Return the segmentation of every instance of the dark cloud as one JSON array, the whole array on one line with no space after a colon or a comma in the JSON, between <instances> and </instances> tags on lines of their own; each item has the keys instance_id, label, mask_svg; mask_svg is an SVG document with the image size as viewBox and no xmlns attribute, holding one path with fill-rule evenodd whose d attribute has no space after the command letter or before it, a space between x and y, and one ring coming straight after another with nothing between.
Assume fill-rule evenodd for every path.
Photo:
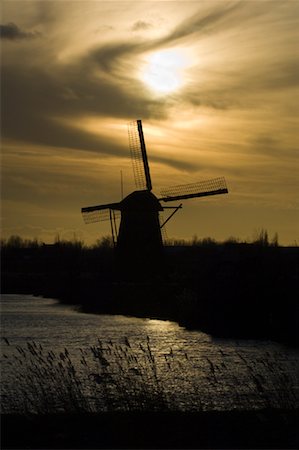
<instances>
[{"instance_id":1,"label":"dark cloud","mask_svg":"<svg viewBox=\"0 0 299 450\"><path fill-rule=\"evenodd\" d=\"M104 154L121 155L123 150L86 131L66 125L64 121L58 119L79 120L84 116L121 117L126 122L137 117L147 118L152 117L161 117L164 108L152 100L148 100L142 96L142 85L138 82L131 82L131 92L127 92L113 79L109 80L93 76L99 62L92 54L70 66L56 66L48 70L35 67L17 66L3 66L2 73L2 110L3 114L2 129L2 137L25 142L36 143L50 146L72 148L99 152Z\"/></svg>"},{"instance_id":2,"label":"dark cloud","mask_svg":"<svg viewBox=\"0 0 299 450\"><path fill-rule=\"evenodd\" d=\"M131 29L133 30L131 31L142 31L147 30L153 27L151 23L140 20L138 20L138 21L134 23Z\"/></svg>"},{"instance_id":3,"label":"dark cloud","mask_svg":"<svg viewBox=\"0 0 299 450\"><path fill-rule=\"evenodd\" d=\"M105 68L110 74L114 66L119 66L118 59L130 50L130 45L114 45L101 48L94 51L68 66L55 66L50 70L34 67L4 66L2 72L2 104L3 118L2 122L3 138L44 146L92 151L105 156L126 156L128 149L128 144L125 140L123 145L119 145L109 138L105 138L100 135L96 135L82 129L67 125L63 119L70 121L80 121L82 117L87 116L105 117L109 116L123 118L124 123L139 117L145 120L151 118L158 119L166 115L167 106L164 100L157 100L149 99L141 93L143 88L141 83L130 78L131 89L124 90L116 75L109 80L98 75L94 76L95 70ZM153 156L153 161L184 170L195 170L195 166L182 161ZM106 68L111 63L111 69Z\"/></svg>"},{"instance_id":4,"label":"dark cloud","mask_svg":"<svg viewBox=\"0 0 299 450\"><path fill-rule=\"evenodd\" d=\"M30 55L26 55L26 61L17 61L9 66L4 64L2 71L2 109L3 113L2 136L10 139L50 146L72 148L93 151L106 154L122 155L123 149L79 128L73 128L58 120L59 116L70 121L84 116L113 117L123 118L125 123L133 118L154 119L166 118L171 99L149 97L146 93L143 83L135 79L134 72L139 58L144 52L162 49L166 45L202 32L223 29L237 22L238 14L245 19L255 16L242 1L217 5L211 12L199 12L181 23L164 38L144 41L139 40L118 42L101 45L66 65L56 64L51 57L51 65L39 68L35 65L25 65L30 59ZM298 82L298 68L294 62L277 62L271 66L254 67L247 72L231 71L229 67L224 69L226 73L211 74L212 82L200 84L196 81L185 89L173 96L175 102L183 104L189 103L197 107L208 106L214 109L226 109L238 107L242 105L248 106L247 102L254 92L292 86ZM9 24L16 34L27 36L35 33L24 33L13 24ZM148 22L138 21L133 26L138 27L145 26ZM165 163L182 167L181 162L164 161ZM264 11L262 7L254 7L258 12Z\"/></svg>"},{"instance_id":5,"label":"dark cloud","mask_svg":"<svg viewBox=\"0 0 299 450\"><path fill-rule=\"evenodd\" d=\"M2 200L16 201L23 202L29 201L33 205L45 204L49 207L53 207L57 208L57 204L64 204L67 202L70 207L78 208L78 197L74 195L73 188L77 185L81 186L80 193L80 203L84 204L90 202L91 194L95 191L95 197L100 194L112 200L116 193L107 194L107 188L110 193L112 184L107 181L108 172L105 177L101 177L102 173L100 167L98 170L99 176L97 180L92 177L89 178L88 169L86 172L82 167L82 174L76 170L72 173L64 167L59 168L59 158L57 161L57 169L55 172L55 165L52 160L49 164L46 164L45 158L40 158L40 164L39 169L34 171L34 177L32 177L32 167L28 161L22 166L15 166L5 167L2 174L3 183L2 196ZM153 162L165 163L168 166L184 170L191 172L195 170L195 165L187 164L178 160L172 160L161 157L151 157L149 151L149 161L150 167ZM130 162L130 153L128 147L128 143L124 141L124 149L123 156L127 157L128 162ZM134 178L133 174L133 170L129 170L126 182L133 182ZM110 175L113 175L117 169L110 167ZM157 189L154 176L152 176L154 190ZM174 180L169 179L165 179L165 183L171 184ZM59 196L59 202L57 202L57 196Z\"/></svg>"},{"instance_id":6,"label":"dark cloud","mask_svg":"<svg viewBox=\"0 0 299 450\"><path fill-rule=\"evenodd\" d=\"M205 33L206 30L212 31L224 29L228 28L234 23L239 25L238 16L239 11L244 7L243 2L237 2L224 5L218 5L211 11L204 13L200 11L183 21L169 33L161 38L143 41L114 42L110 44L100 47L92 52L89 56L94 58L98 63L102 69L108 72L118 67L119 63L128 57L137 56L145 52L163 49L165 46L176 44L181 40L188 39L192 39L194 34ZM137 31L147 29L152 26L150 23L139 20L133 24L132 30Z\"/></svg>"},{"instance_id":7,"label":"dark cloud","mask_svg":"<svg viewBox=\"0 0 299 450\"><path fill-rule=\"evenodd\" d=\"M0 25L0 37L3 39L12 40L29 39L37 37L40 35L38 32L27 32L20 29L16 24L12 23L9 23L4 25Z\"/></svg>"},{"instance_id":8,"label":"dark cloud","mask_svg":"<svg viewBox=\"0 0 299 450\"><path fill-rule=\"evenodd\" d=\"M200 167L200 165L195 162L190 163L183 161L183 159L166 158L162 156L153 155L149 155L149 161L152 162L156 162L171 167L185 171L190 172L198 171Z\"/></svg>"},{"instance_id":9,"label":"dark cloud","mask_svg":"<svg viewBox=\"0 0 299 450\"><path fill-rule=\"evenodd\" d=\"M263 89L287 89L299 86L299 61L295 59L293 61L289 60L284 60L272 63L267 66L266 70L262 71L257 70L257 76L252 78L252 82L254 83L254 87L259 87Z\"/></svg>"},{"instance_id":10,"label":"dark cloud","mask_svg":"<svg viewBox=\"0 0 299 450\"><path fill-rule=\"evenodd\" d=\"M281 138L273 137L272 135L264 134L260 134L247 141L252 152L262 155L268 156L272 158L278 159L282 161L286 158L289 160L298 159L298 146L293 142L286 142L286 140Z\"/></svg>"},{"instance_id":11,"label":"dark cloud","mask_svg":"<svg viewBox=\"0 0 299 450\"><path fill-rule=\"evenodd\" d=\"M299 62L285 59L283 55L276 56L277 61L273 62L269 61L265 64L250 66L242 66L232 69L225 67L221 73L211 73L212 84L209 79L195 82L181 91L181 102L188 103L196 107L207 107L218 110L238 109L253 109L257 107L257 104L263 104L266 100L267 96L273 94L269 101L274 102L278 92L288 92L299 87ZM292 104L288 102L289 113L292 114ZM282 103L277 106L282 109Z\"/></svg>"},{"instance_id":12,"label":"dark cloud","mask_svg":"<svg viewBox=\"0 0 299 450\"><path fill-rule=\"evenodd\" d=\"M115 67L119 71L119 65L127 58L132 59L133 56L142 52L143 46L138 43L132 42L117 42L105 45L94 50L88 54L84 60L89 64L95 62L103 71L108 72L112 74Z\"/></svg>"}]
</instances>

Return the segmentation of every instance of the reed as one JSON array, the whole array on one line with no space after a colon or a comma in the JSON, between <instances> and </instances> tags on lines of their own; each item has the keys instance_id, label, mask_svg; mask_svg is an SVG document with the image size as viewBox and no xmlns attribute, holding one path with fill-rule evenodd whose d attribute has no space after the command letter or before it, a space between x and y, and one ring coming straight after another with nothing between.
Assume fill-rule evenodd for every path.
<instances>
[{"instance_id":1,"label":"reed","mask_svg":"<svg viewBox=\"0 0 299 450\"><path fill-rule=\"evenodd\" d=\"M4 337L3 341L7 351L3 355L3 368L10 366L8 371L13 380L2 380L1 413L37 414L66 413L97 413L107 411L167 411L172 410L189 411L273 409L291 409L298 408L298 367L296 357L286 367L280 354L271 353L252 346L250 355L237 346L235 350L224 351L220 348L213 354L203 353L197 357L191 356L183 349L171 349L165 353L158 351L148 337L144 342L132 344L126 336L121 342L103 341L99 339L91 346L70 351L66 348L54 351L34 342L28 342L23 346L14 346Z\"/></svg>"},{"instance_id":2,"label":"reed","mask_svg":"<svg viewBox=\"0 0 299 450\"><path fill-rule=\"evenodd\" d=\"M42 345L35 342L28 342L24 347L16 346L15 351L3 356L7 364L14 367L14 393L13 397L9 392L2 392L2 398L1 407L2 413L9 412L44 414L61 412L66 413L89 413L122 410L128 411L139 410L164 410L168 408L165 395L157 373L157 364L148 339L145 345L140 344L139 352L132 348L127 337L122 345L109 342L105 344L100 340L94 345L84 349L79 348L79 364L75 364L67 348L60 351L47 350ZM11 344L5 337L7 345Z\"/></svg>"}]
</instances>

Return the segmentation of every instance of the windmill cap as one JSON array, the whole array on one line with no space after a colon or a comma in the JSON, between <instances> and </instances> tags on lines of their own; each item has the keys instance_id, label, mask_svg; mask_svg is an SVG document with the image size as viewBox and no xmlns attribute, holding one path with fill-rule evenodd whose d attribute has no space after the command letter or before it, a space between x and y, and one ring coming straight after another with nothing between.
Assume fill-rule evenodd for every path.
<instances>
[{"instance_id":1,"label":"windmill cap","mask_svg":"<svg viewBox=\"0 0 299 450\"><path fill-rule=\"evenodd\" d=\"M145 212L150 211L163 211L162 207L156 196L151 192L147 190L141 191L135 191L130 194L121 201L118 208L122 211L137 211L135 212L141 211Z\"/></svg>"}]
</instances>

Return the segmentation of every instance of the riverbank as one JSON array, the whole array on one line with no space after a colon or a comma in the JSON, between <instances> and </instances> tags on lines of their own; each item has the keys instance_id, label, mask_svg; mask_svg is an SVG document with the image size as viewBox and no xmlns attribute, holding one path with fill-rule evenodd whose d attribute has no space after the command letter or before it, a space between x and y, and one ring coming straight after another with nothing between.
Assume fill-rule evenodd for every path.
<instances>
[{"instance_id":1,"label":"riverbank","mask_svg":"<svg viewBox=\"0 0 299 450\"><path fill-rule=\"evenodd\" d=\"M118 314L173 320L190 329L197 329L219 337L262 339L269 339L298 347L298 299L299 249L295 247L290 248L245 244L166 247L158 266L150 265L146 262L127 261L121 265L116 263L113 248L86 249L70 245L56 244L55 245L33 248L4 249L3 256L2 293L30 294L59 299L63 302L78 305L82 311L95 313Z\"/></svg>"},{"instance_id":2,"label":"riverbank","mask_svg":"<svg viewBox=\"0 0 299 450\"><path fill-rule=\"evenodd\" d=\"M2 449L28 448L35 449L101 449L105 448L110 449L128 448L135 449L171 449L188 448L205 449L215 448L228 449L262 449L297 449L299 442L298 427L298 410L257 410L255 411L230 411L222 412L216 411L195 413L169 412L118 412L82 415L30 415L26 416L16 415L2 415Z\"/></svg>"}]
</instances>

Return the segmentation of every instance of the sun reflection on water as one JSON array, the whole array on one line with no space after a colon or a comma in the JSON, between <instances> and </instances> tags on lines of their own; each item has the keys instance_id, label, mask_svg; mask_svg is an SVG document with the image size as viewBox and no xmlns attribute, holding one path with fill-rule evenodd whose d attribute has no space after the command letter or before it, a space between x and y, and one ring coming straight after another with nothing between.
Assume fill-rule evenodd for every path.
<instances>
[{"instance_id":1,"label":"sun reflection on water","mask_svg":"<svg viewBox=\"0 0 299 450\"><path fill-rule=\"evenodd\" d=\"M3 296L2 302L3 335L9 339L9 346L3 338L2 343L2 392L8 403L16 401L18 384L16 378L21 379L25 361L29 366L39 360L38 367L41 371L56 361L58 370L61 364L69 364L65 370L74 369L85 393L94 396L95 389L100 389L102 385L96 381L105 375L122 384L125 374L128 379L128 388L135 384L142 389L161 389L169 408L185 410L218 410L272 407L293 407L299 404L298 391L298 370L299 358L298 351L292 351L272 342L244 341L213 339L208 335L199 331L190 331L172 321L120 316L83 314L77 312L66 306L57 306L56 301L26 296ZM99 353L100 367L94 356ZM116 390L114 394L116 398L120 390ZM105 361L104 370L101 364Z\"/></svg>"}]
</instances>

